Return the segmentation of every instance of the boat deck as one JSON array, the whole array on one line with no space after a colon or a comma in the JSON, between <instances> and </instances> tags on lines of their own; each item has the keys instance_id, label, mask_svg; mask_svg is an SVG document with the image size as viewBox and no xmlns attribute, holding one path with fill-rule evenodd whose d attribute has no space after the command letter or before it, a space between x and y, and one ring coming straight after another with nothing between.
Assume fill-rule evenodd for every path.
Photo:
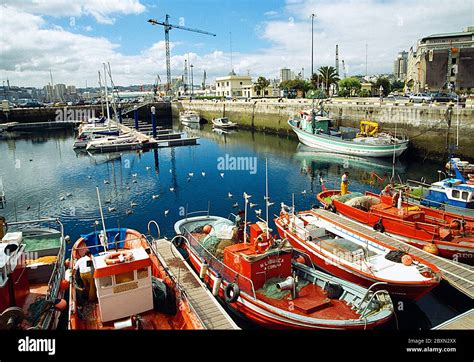
<instances>
[{"instance_id":1,"label":"boat deck","mask_svg":"<svg viewBox=\"0 0 474 362\"><path fill-rule=\"evenodd\" d=\"M474 308L466 312L455 317L431 329L435 330L474 330Z\"/></svg>"},{"instance_id":2,"label":"boat deck","mask_svg":"<svg viewBox=\"0 0 474 362\"><path fill-rule=\"evenodd\" d=\"M371 228L353 221L351 219L338 215L326 210L320 209L314 209L313 211L316 215L320 215L325 217L336 223L342 224L355 230L396 248L409 248L411 254L424 259L429 262L434 264L441 270L443 278L454 287L474 300L474 267L461 263L452 261L426 252L420 249L414 247L404 242L376 231Z\"/></svg>"},{"instance_id":3,"label":"boat deck","mask_svg":"<svg viewBox=\"0 0 474 362\"><path fill-rule=\"evenodd\" d=\"M175 246L165 239L155 240L153 245L161 262L165 268L175 279L184 290L188 298L191 305L207 329L239 329L222 307L208 290L206 286L199 278L191 268L185 261Z\"/></svg>"}]
</instances>

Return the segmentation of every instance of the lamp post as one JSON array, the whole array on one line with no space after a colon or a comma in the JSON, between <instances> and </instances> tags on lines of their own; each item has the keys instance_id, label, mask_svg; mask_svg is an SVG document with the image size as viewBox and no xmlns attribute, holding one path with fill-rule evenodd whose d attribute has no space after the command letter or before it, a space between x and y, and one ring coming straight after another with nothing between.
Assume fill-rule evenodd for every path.
<instances>
[{"instance_id":1,"label":"lamp post","mask_svg":"<svg viewBox=\"0 0 474 362\"><path fill-rule=\"evenodd\" d=\"M311 50L311 79L314 73L313 65L314 57L314 21L315 13L311 14L312 22L311 32L312 32Z\"/></svg>"}]
</instances>

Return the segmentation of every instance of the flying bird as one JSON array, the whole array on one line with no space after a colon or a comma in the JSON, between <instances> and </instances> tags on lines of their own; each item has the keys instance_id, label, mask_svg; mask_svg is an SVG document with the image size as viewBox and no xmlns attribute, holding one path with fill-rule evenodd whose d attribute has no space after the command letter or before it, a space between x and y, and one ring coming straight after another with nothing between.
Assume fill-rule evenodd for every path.
<instances>
[{"instance_id":1,"label":"flying bird","mask_svg":"<svg viewBox=\"0 0 474 362\"><path fill-rule=\"evenodd\" d=\"M157 195L152 195L152 198L153 200L158 198L159 197L158 193Z\"/></svg>"},{"instance_id":2,"label":"flying bird","mask_svg":"<svg viewBox=\"0 0 474 362\"><path fill-rule=\"evenodd\" d=\"M232 193L228 192L228 198L232 198L233 197Z\"/></svg>"},{"instance_id":3,"label":"flying bird","mask_svg":"<svg viewBox=\"0 0 474 362\"><path fill-rule=\"evenodd\" d=\"M249 204L250 208L253 208L259 204L253 203L250 202Z\"/></svg>"},{"instance_id":4,"label":"flying bird","mask_svg":"<svg viewBox=\"0 0 474 362\"><path fill-rule=\"evenodd\" d=\"M255 212L257 216L261 216L262 209L261 211L261 209L257 209L256 211L255 209Z\"/></svg>"},{"instance_id":5,"label":"flying bird","mask_svg":"<svg viewBox=\"0 0 474 362\"><path fill-rule=\"evenodd\" d=\"M65 196L61 196L60 198L60 202L61 201L65 200Z\"/></svg>"},{"instance_id":6,"label":"flying bird","mask_svg":"<svg viewBox=\"0 0 474 362\"><path fill-rule=\"evenodd\" d=\"M138 206L138 204L132 201L130 204L130 207L134 208L134 207Z\"/></svg>"},{"instance_id":7,"label":"flying bird","mask_svg":"<svg viewBox=\"0 0 474 362\"><path fill-rule=\"evenodd\" d=\"M206 175L206 173L205 172L201 172L201 174L204 178Z\"/></svg>"},{"instance_id":8,"label":"flying bird","mask_svg":"<svg viewBox=\"0 0 474 362\"><path fill-rule=\"evenodd\" d=\"M193 177L194 175L195 174L191 172L189 173L188 174L189 177Z\"/></svg>"},{"instance_id":9,"label":"flying bird","mask_svg":"<svg viewBox=\"0 0 474 362\"><path fill-rule=\"evenodd\" d=\"M220 175L223 179L224 177L224 173L220 173Z\"/></svg>"},{"instance_id":10,"label":"flying bird","mask_svg":"<svg viewBox=\"0 0 474 362\"><path fill-rule=\"evenodd\" d=\"M70 192L68 193L66 193L66 197L71 197L72 195L72 193Z\"/></svg>"},{"instance_id":11,"label":"flying bird","mask_svg":"<svg viewBox=\"0 0 474 362\"><path fill-rule=\"evenodd\" d=\"M150 170L152 168L150 166L146 166L146 170Z\"/></svg>"},{"instance_id":12,"label":"flying bird","mask_svg":"<svg viewBox=\"0 0 474 362\"><path fill-rule=\"evenodd\" d=\"M172 186L169 190L172 192L174 192L175 188L173 187Z\"/></svg>"},{"instance_id":13,"label":"flying bird","mask_svg":"<svg viewBox=\"0 0 474 362\"><path fill-rule=\"evenodd\" d=\"M103 184L110 184L110 182L111 181L107 180L102 181L105 183Z\"/></svg>"},{"instance_id":14,"label":"flying bird","mask_svg":"<svg viewBox=\"0 0 474 362\"><path fill-rule=\"evenodd\" d=\"M108 207L109 214L110 213L116 211L116 208L114 207Z\"/></svg>"},{"instance_id":15,"label":"flying bird","mask_svg":"<svg viewBox=\"0 0 474 362\"><path fill-rule=\"evenodd\" d=\"M132 177L136 177L139 175L137 173L133 173L132 176Z\"/></svg>"},{"instance_id":16,"label":"flying bird","mask_svg":"<svg viewBox=\"0 0 474 362\"><path fill-rule=\"evenodd\" d=\"M234 203L232 207L234 208L238 208L239 206L239 205L236 201L235 205Z\"/></svg>"},{"instance_id":17,"label":"flying bird","mask_svg":"<svg viewBox=\"0 0 474 362\"><path fill-rule=\"evenodd\" d=\"M165 210L164 213L165 217L168 215L169 211L169 209Z\"/></svg>"},{"instance_id":18,"label":"flying bird","mask_svg":"<svg viewBox=\"0 0 474 362\"><path fill-rule=\"evenodd\" d=\"M308 191L304 190L300 193L304 196L308 193L306 192Z\"/></svg>"},{"instance_id":19,"label":"flying bird","mask_svg":"<svg viewBox=\"0 0 474 362\"><path fill-rule=\"evenodd\" d=\"M129 215L133 214L133 211L131 209L127 209L126 212L127 215Z\"/></svg>"}]
</instances>

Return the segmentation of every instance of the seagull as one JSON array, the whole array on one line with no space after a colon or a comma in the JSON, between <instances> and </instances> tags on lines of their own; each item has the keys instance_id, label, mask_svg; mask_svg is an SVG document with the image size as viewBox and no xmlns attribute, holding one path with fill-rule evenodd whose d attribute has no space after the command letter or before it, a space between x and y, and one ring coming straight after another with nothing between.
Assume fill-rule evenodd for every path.
<instances>
[{"instance_id":1,"label":"seagull","mask_svg":"<svg viewBox=\"0 0 474 362\"><path fill-rule=\"evenodd\" d=\"M104 180L104 182L103 180L104 184L110 184L109 180Z\"/></svg>"},{"instance_id":2,"label":"seagull","mask_svg":"<svg viewBox=\"0 0 474 362\"><path fill-rule=\"evenodd\" d=\"M111 204L111 199L106 199L104 202L104 204Z\"/></svg>"},{"instance_id":3,"label":"seagull","mask_svg":"<svg viewBox=\"0 0 474 362\"><path fill-rule=\"evenodd\" d=\"M87 176L89 180L90 179L93 177L89 175Z\"/></svg>"},{"instance_id":4,"label":"seagull","mask_svg":"<svg viewBox=\"0 0 474 362\"><path fill-rule=\"evenodd\" d=\"M130 186L127 186L126 189L129 190L130 190Z\"/></svg>"},{"instance_id":5,"label":"seagull","mask_svg":"<svg viewBox=\"0 0 474 362\"><path fill-rule=\"evenodd\" d=\"M250 208L253 208L259 204L253 203L250 202L249 204Z\"/></svg>"},{"instance_id":6,"label":"seagull","mask_svg":"<svg viewBox=\"0 0 474 362\"><path fill-rule=\"evenodd\" d=\"M239 206L239 205L236 201L235 205L234 203L232 207L234 208L238 208Z\"/></svg>"},{"instance_id":7,"label":"seagull","mask_svg":"<svg viewBox=\"0 0 474 362\"><path fill-rule=\"evenodd\" d=\"M257 216L261 216L262 209L261 211L261 209L257 209L256 211L255 209L255 212Z\"/></svg>"},{"instance_id":8,"label":"seagull","mask_svg":"<svg viewBox=\"0 0 474 362\"><path fill-rule=\"evenodd\" d=\"M165 217L168 215L169 211L169 209L165 210L164 213Z\"/></svg>"},{"instance_id":9,"label":"seagull","mask_svg":"<svg viewBox=\"0 0 474 362\"><path fill-rule=\"evenodd\" d=\"M65 196L61 196L60 198L60 202L61 201L65 200Z\"/></svg>"},{"instance_id":10,"label":"seagull","mask_svg":"<svg viewBox=\"0 0 474 362\"><path fill-rule=\"evenodd\" d=\"M27 206L26 210L29 210L31 207L32 206Z\"/></svg>"},{"instance_id":11,"label":"seagull","mask_svg":"<svg viewBox=\"0 0 474 362\"><path fill-rule=\"evenodd\" d=\"M132 177L136 177L139 175L137 173L133 173L132 176Z\"/></svg>"},{"instance_id":12,"label":"seagull","mask_svg":"<svg viewBox=\"0 0 474 362\"><path fill-rule=\"evenodd\" d=\"M232 198L233 196L229 191L228 194L228 198Z\"/></svg>"},{"instance_id":13,"label":"seagull","mask_svg":"<svg viewBox=\"0 0 474 362\"><path fill-rule=\"evenodd\" d=\"M270 207L274 205L274 203L272 202L267 202L267 207Z\"/></svg>"},{"instance_id":14,"label":"seagull","mask_svg":"<svg viewBox=\"0 0 474 362\"><path fill-rule=\"evenodd\" d=\"M304 196L305 196L307 192L308 191L304 190L300 193Z\"/></svg>"},{"instance_id":15,"label":"seagull","mask_svg":"<svg viewBox=\"0 0 474 362\"><path fill-rule=\"evenodd\" d=\"M157 195L152 195L152 198L153 200L158 198L159 197L158 193Z\"/></svg>"},{"instance_id":16,"label":"seagull","mask_svg":"<svg viewBox=\"0 0 474 362\"><path fill-rule=\"evenodd\" d=\"M146 166L146 170L150 170L152 168L150 166Z\"/></svg>"},{"instance_id":17,"label":"seagull","mask_svg":"<svg viewBox=\"0 0 474 362\"><path fill-rule=\"evenodd\" d=\"M71 197L72 195L72 193L68 192L70 193L66 193L66 197Z\"/></svg>"},{"instance_id":18,"label":"seagull","mask_svg":"<svg viewBox=\"0 0 474 362\"><path fill-rule=\"evenodd\" d=\"M127 215L129 215L133 214L133 211L129 209L127 209L126 212Z\"/></svg>"},{"instance_id":19,"label":"seagull","mask_svg":"<svg viewBox=\"0 0 474 362\"><path fill-rule=\"evenodd\" d=\"M206 175L206 173L205 172L201 172L201 174L204 178Z\"/></svg>"},{"instance_id":20,"label":"seagull","mask_svg":"<svg viewBox=\"0 0 474 362\"><path fill-rule=\"evenodd\" d=\"M137 183L137 180L134 179L132 182L133 183Z\"/></svg>"},{"instance_id":21,"label":"seagull","mask_svg":"<svg viewBox=\"0 0 474 362\"><path fill-rule=\"evenodd\" d=\"M195 174L191 172L189 173L188 174L189 177L193 177L194 175Z\"/></svg>"},{"instance_id":22,"label":"seagull","mask_svg":"<svg viewBox=\"0 0 474 362\"><path fill-rule=\"evenodd\" d=\"M171 192L174 192L175 189L172 187L169 189Z\"/></svg>"},{"instance_id":23,"label":"seagull","mask_svg":"<svg viewBox=\"0 0 474 362\"><path fill-rule=\"evenodd\" d=\"M169 173L172 173L172 169L169 169Z\"/></svg>"},{"instance_id":24,"label":"seagull","mask_svg":"<svg viewBox=\"0 0 474 362\"><path fill-rule=\"evenodd\" d=\"M131 206L132 208L137 206L138 204L132 201L130 204L130 208Z\"/></svg>"},{"instance_id":25,"label":"seagull","mask_svg":"<svg viewBox=\"0 0 474 362\"><path fill-rule=\"evenodd\" d=\"M192 177L187 177L187 182L190 182L191 178Z\"/></svg>"},{"instance_id":26,"label":"seagull","mask_svg":"<svg viewBox=\"0 0 474 362\"><path fill-rule=\"evenodd\" d=\"M220 173L220 175L223 179L224 177L224 173Z\"/></svg>"},{"instance_id":27,"label":"seagull","mask_svg":"<svg viewBox=\"0 0 474 362\"><path fill-rule=\"evenodd\" d=\"M108 207L109 214L110 213L116 211L116 208L114 207Z\"/></svg>"}]
</instances>

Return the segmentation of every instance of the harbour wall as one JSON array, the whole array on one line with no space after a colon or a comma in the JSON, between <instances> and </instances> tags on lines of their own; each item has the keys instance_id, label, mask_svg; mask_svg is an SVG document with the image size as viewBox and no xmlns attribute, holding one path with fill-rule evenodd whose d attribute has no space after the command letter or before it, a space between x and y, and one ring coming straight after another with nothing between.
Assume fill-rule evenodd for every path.
<instances>
[{"instance_id":1,"label":"harbour wall","mask_svg":"<svg viewBox=\"0 0 474 362\"><path fill-rule=\"evenodd\" d=\"M325 104L325 108L338 125L353 127L359 127L360 120L367 119L379 122L382 131L406 135L411 139L409 155L426 158L440 159L448 157L449 144L452 150L458 136L459 147L457 151L453 150L454 154L462 158L474 159L474 109L443 105L427 105L415 104L399 105L383 102L334 102ZM199 112L202 118L208 120L225 115L231 120L238 123L242 128L256 129L279 134L295 136L287 123L289 117L295 116L303 109L312 109L311 101L305 100L294 100L287 102L259 101L215 101L187 100L180 102L173 102L173 109L176 115L180 110L191 110Z\"/></svg>"}]
</instances>

